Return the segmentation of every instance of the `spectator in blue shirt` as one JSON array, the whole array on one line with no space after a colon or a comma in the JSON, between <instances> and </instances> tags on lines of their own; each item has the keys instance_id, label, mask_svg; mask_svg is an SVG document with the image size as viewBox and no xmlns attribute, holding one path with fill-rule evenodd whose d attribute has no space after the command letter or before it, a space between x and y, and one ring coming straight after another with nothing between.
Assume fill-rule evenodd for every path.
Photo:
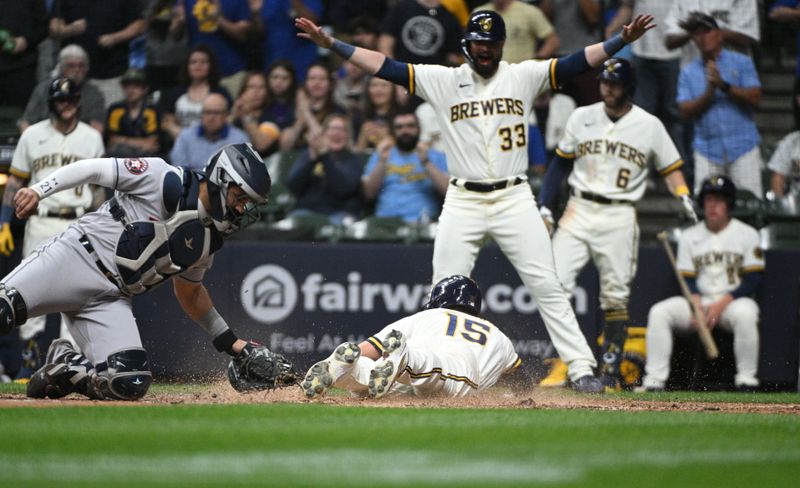
<instances>
[{"instance_id":1,"label":"spectator in blue shirt","mask_svg":"<svg viewBox=\"0 0 800 488\"><path fill-rule=\"evenodd\" d=\"M304 17L317 22L323 15L323 2L319 0L269 0L264 2L260 14L261 27L264 33L264 66L269 66L276 61L282 59L288 59L292 61L300 83L304 81L309 68L317 60L317 46L296 36L297 30L294 25L294 17Z\"/></svg>"},{"instance_id":2,"label":"spectator in blue shirt","mask_svg":"<svg viewBox=\"0 0 800 488\"><path fill-rule=\"evenodd\" d=\"M375 215L379 217L402 217L407 223L437 217L441 210L442 196L447 192L448 180L445 154L419 144L420 128L416 115L412 113L398 113L391 119L391 137L383 140L369 159L362 178L362 187L365 198L376 201Z\"/></svg>"},{"instance_id":3,"label":"spectator in blue shirt","mask_svg":"<svg viewBox=\"0 0 800 488\"><path fill-rule=\"evenodd\" d=\"M694 13L681 25L691 35L702 56L685 65L680 74L677 101L682 118L694 122L694 132L695 190L709 175L724 174L730 177L737 187L749 190L759 198L763 196L761 176L762 160L759 147L760 137L754 122L754 109L759 105L761 97L760 83L751 57L722 48L723 35L714 17L701 13Z\"/></svg>"},{"instance_id":4,"label":"spectator in blue shirt","mask_svg":"<svg viewBox=\"0 0 800 488\"><path fill-rule=\"evenodd\" d=\"M771 9L769 15L769 19L775 22L784 23L789 25L796 29L800 29L800 0L776 0ZM793 96L793 105L796 128L800 129L800 30L798 30L796 40L797 45L796 50L797 57L796 70L796 77Z\"/></svg>"},{"instance_id":5,"label":"spectator in blue shirt","mask_svg":"<svg viewBox=\"0 0 800 488\"><path fill-rule=\"evenodd\" d=\"M246 64L245 43L251 28L251 11L247 0L183 0L188 29L190 46L201 44L209 45L216 57L222 77L221 84L231 93L238 93L243 81Z\"/></svg>"},{"instance_id":6,"label":"spectator in blue shirt","mask_svg":"<svg viewBox=\"0 0 800 488\"><path fill-rule=\"evenodd\" d=\"M217 150L228 144L245 143L249 141L246 133L228 123L229 112L228 101L223 95L216 93L210 93L203 102L200 122L182 130L179 134L170 153L170 158L173 165L196 170L203 170L207 161Z\"/></svg>"}]
</instances>

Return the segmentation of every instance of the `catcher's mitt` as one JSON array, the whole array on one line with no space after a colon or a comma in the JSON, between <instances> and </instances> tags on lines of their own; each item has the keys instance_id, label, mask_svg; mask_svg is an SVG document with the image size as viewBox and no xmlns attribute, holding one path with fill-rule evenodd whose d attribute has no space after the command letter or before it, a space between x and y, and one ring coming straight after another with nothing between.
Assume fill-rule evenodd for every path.
<instances>
[{"instance_id":1,"label":"catcher's mitt","mask_svg":"<svg viewBox=\"0 0 800 488\"><path fill-rule=\"evenodd\" d=\"M233 388L240 392L259 390L268 390L297 384L299 376L294 367L284 356L272 352L264 346L253 342L248 342L241 352L231 360L228 366L228 377Z\"/></svg>"}]
</instances>

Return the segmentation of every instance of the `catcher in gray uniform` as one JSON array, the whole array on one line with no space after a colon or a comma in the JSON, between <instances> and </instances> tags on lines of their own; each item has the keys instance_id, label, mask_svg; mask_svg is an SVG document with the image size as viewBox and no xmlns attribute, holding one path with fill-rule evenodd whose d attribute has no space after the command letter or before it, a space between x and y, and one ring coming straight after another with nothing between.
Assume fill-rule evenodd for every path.
<instances>
[{"instance_id":1,"label":"catcher in gray uniform","mask_svg":"<svg viewBox=\"0 0 800 488\"><path fill-rule=\"evenodd\" d=\"M22 219L34 213L41 199L88 182L116 190L114 196L94 212L85 214L65 232L46 242L0 281L0 334L8 333L28 317L62 311L80 352L67 341L57 340L50 345L44 366L33 375L26 391L30 398L60 398L74 391L95 399L137 400L147 393L152 377L131 308L131 298L173 278L174 292L184 311L209 333L217 350L233 356L227 372L232 385L239 391L272 388L296 383L296 375L289 361L258 344L238 339L215 308L201 278L214 261L212 255L222 247L225 238L258 218L259 207L267 202L271 181L263 161L249 144L227 145L213 155L203 173L176 168L157 158L120 159L114 158L88 159L64 166L40 182L18 191L15 197L16 214Z\"/></svg>"}]
</instances>

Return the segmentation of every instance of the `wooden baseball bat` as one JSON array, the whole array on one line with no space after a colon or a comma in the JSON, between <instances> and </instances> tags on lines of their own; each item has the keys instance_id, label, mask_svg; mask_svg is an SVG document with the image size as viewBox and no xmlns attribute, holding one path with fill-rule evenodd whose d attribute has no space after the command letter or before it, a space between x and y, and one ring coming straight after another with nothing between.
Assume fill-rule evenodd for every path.
<instances>
[{"instance_id":1,"label":"wooden baseball bat","mask_svg":"<svg viewBox=\"0 0 800 488\"><path fill-rule=\"evenodd\" d=\"M707 328L705 315L700 307L695 307L691 297L691 293L683 277L679 272L674 254L668 240L667 233L662 231L657 234L657 237L663 246L665 250L677 279L682 293L689 303L691 309L698 324L697 331L706 353L707 358L712 360L719 357L719 352L709 329Z\"/></svg>"}]
</instances>

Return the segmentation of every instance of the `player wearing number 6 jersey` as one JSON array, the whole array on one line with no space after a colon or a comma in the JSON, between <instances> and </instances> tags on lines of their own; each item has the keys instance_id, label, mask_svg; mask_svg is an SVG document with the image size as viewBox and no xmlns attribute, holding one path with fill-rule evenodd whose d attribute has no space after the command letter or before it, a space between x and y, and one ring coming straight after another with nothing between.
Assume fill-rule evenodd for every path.
<instances>
[{"instance_id":1,"label":"player wearing number 6 jersey","mask_svg":"<svg viewBox=\"0 0 800 488\"><path fill-rule=\"evenodd\" d=\"M600 77L600 91L602 102L576 109L568 119L564 135L556 151L557 155L549 167L539 197L543 219L552 221L551 211L563 176L568 173L571 197L553 238L553 249L558 278L569 293L574 292L577 275L591 257L600 274L600 305L605 314L605 336L602 359L603 382L610 389L619 389L619 369L628 318L627 306L630 293L630 284L636 272L639 232L633 205L644 193L650 165L654 166L665 179L670 190L679 197L690 220L697 222L692 200L680 169L683 163L663 124L655 117L632 103L635 86L634 72L628 60L612 58L605 62ZM542 385L551 386L547 382L555 379L549 376Z\"/></svg>"},{"instance_id":2,"label":"player wearing number 6 jersey","mask_svg":"<svg viewBox=\"0 0 800 488\"><path fill-rule=\"evenodd\" d=\"M653 26L651 16L639 16L618 35L604 43L595 44L563 58L510 64L501 60L506 35L504 22L496 12L477 11L470 17L461 49L469 62L455 68L399 63L376 52L351 46L334 39L309 20L301 18L296 21L301 36L335 52L370 73L403 86L432 105L442 130L451 181L446 197L434 246L433 282L454 274L469 275L487 233L499 244L536 300L555 347L568 365L570 376L580 391L600 392L603 386L594 378L592 369L596 363L578 325L565 293L556 277L549 238L526 180L528 122L534 98L547 88L557 87L560 81L599 65L629 42L638 38Z\"/></svg>"},{"instance_id":3,"label":"player wearing number 6 jersey","mask_svg":"<svg viewBox=\"0 0 800 488\"><path fill-rule=\"evenodd\" d=\"M521 363L509 338L493 324L479 317L481 304L481 292L474 281L464 276L451 276L440 281L433 289L430 301L424 305L422 311L393 323L361 343L344 343L337 347L331 356L311 367L301 385L306 395L311 398L323 393L331 386L348 389L354 393L379 398L389 393L422 396L438 395L452 397L463 397L490 387L496 383L502 375L515 372Z\"/></svg>"}]
</instances>

